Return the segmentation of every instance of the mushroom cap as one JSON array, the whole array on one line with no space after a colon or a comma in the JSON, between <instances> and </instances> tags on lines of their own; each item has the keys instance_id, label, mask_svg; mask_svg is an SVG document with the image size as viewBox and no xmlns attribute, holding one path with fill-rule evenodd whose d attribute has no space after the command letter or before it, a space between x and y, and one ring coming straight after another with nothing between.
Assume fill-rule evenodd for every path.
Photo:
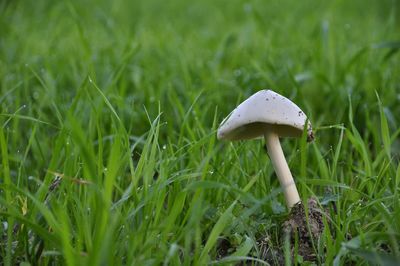
<instances>
[{"instance_id":1,"label":"mushroom cap","mask_svg":"<svg viewBox=\"0 0 400 266\"><path fill-rule=\"evenodd\" d=\"M266 131L273 131L281 137L301 137L307 118L303 111L294 103L285 97L271 90L261 90L254 94L238 106L228 117L224 119L219 128L217 134L218 139L233 140L240 140L251 139L263 136ZM313 134L311 125L308 121L307 136L308 141L313 141Z\"/></svg>"}]
</instances>

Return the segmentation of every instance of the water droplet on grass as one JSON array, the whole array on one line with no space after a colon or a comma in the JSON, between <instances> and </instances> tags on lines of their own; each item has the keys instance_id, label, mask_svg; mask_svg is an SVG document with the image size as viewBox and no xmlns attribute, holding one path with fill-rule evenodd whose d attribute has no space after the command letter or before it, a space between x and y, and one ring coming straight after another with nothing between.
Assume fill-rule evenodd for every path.
<instances>
[{"instance_id":1,"label":"water droplet on grass","mask_svg":"<svg viewBox=\"0 0 400 266\"><path fill-rule=\"evenodd\" d=\"M234 71L234 75L236 76L240 76L242 73L241 69L237 69Z\"/></svg>"}]
</instances>

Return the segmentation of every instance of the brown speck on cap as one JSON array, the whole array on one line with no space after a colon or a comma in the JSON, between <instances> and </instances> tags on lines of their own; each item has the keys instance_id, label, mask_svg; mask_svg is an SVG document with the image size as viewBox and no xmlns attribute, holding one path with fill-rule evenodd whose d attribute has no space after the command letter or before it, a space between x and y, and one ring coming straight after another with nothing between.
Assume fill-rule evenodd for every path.
<instances>
[{"instance_id":1,"label":"brown speck on cap","mask_svg":"<svg viewBox=\"0 0 400 266\"><path fill-rule=\"evenodd\" d=\"M312 142L315 138L313 133L312 130L310 134L308 134L307 138L307 142Z\"/></svg>"}]
</instances>

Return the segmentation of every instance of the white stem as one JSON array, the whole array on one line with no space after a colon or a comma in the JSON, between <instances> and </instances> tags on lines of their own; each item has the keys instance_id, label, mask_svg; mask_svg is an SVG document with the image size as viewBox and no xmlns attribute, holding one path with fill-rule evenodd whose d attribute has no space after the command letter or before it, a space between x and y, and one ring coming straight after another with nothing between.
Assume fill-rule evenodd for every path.
<instances>
[{"instance_id":1,"label":"white stem","mask_svg":"<svg viewBox=\"0 0 400 266\"><path fill-rule=\"evenodd\" d=\"M280 144L279 137L276 133L272 132L266 132L264 135L269 156L274 167L277 176L279 180L284 193L284 194L288 208L290 208L300 201L300 198L293 178L287 163L283 152Z\"/></svg>"}]
</instances>

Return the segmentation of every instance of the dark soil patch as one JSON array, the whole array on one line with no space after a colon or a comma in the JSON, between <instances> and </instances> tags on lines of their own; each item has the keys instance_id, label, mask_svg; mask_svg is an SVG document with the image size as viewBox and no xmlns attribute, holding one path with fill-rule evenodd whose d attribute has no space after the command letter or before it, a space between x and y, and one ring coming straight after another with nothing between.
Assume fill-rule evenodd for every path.
<instances>
[{"instance_id":1,"label":"dark soil patch","mask_svg":"<svg viewBox=\"0 0 400 266\"><path fill-rule=\"evenodd\" d=\"M224 257L229 255L229 251L230 252L232 248L232 244L231 243L228 239L224 238L220 238L217 243L217 258L220 259Z\"/></svg>"},{"instance_id":2,"label":"dark soil patch","mask_svg":"<svg viewBox=\"0 0 400 266\"><path fill-rule=\"evenodd\" d=\"M298 246L298 255L302 256L305 261L316 261L317 257L315 253L315 248L322 233L324 228L323 219L323 215L324 211L319 208L317 201L313 198L308 200L308 212L306 212L306 208L301 202L295 205L292 209L288 220L284 222L282 227L284 235L288 235L290 239L292 251L292 255L293 255L295 239L297 236Z\"/></svg>"},{"instance_id":3,"label":"dark soil patch","mask_svg":"<svg viewBox=\"0 0 400 266\"><path fill-rule=\"evenodd\" d=\"M258 239L257 244L259 252L259 259L266 261L269 265L285 265L285 255L283 247L285 246L285 242L288 238L290 242L290 254L292 262L294 261L301 262L314 262L318 264L322 263L318 258L316 252L318 248L318 242L324 229L323 216L327 215L325 210L320 208L316 199L312 198L308 200L307 209L301 201L293 207L286 220L282 223L280 239L278 240L279 246L271 245L275 241L271 241L271 236L267 235L263 235ZM217 244L217 256L219 260L227 256L234 250L233 246L228 239L220 238ZM260 263L252 260L238 262L236 265L260 265ZM298 256L302 257L301 261Z\"/></svg>"},{"instance_id":4,"label":"dark soil patch","mask_svg":"<svg viewBox=\"0 0 400 266\"><path fill-rule=\"evenodd\" d=\"M288 218L282 225L282 247L284 244L285 238L289 237L290 243L290 249L292 260L294 260L295 249L295 245L297 245L297 254L303 258L303 261L318 262L316 251L318 241L322 234L324 227L323 218L325 211L319 207L316 199L312 198L308 200L308 211L306 214L306 209L303 203L298 203L292 208ZM273 249L261 241L259 247L261 251L262 257L265 261L272 265L285 265L284 253L282 249Z\"/></svg>"}]
</instances>

